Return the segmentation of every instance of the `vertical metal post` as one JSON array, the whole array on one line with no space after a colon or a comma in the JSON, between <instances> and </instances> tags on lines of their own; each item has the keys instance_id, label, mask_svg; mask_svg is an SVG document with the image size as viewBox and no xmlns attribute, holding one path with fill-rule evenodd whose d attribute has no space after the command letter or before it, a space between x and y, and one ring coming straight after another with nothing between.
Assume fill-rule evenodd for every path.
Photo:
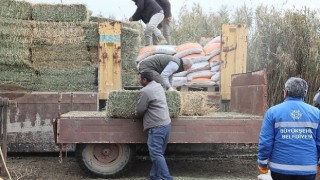
<instances>
[{"instance_id":1,"label":"vertical metal post","mask_svg":"<svg viewBox=\"0 0 320 180\"><path fill-rule=\"evenodd\" d=\"M3 155L4 160L6 161L7 157L7 112L9 104L9 99L7 98L0 98L0 131L1 143L1 147ZM4 163L6 162L2 162L1 165L1 175L7 174L6 173Z\"/></svg>"}]
</instances>

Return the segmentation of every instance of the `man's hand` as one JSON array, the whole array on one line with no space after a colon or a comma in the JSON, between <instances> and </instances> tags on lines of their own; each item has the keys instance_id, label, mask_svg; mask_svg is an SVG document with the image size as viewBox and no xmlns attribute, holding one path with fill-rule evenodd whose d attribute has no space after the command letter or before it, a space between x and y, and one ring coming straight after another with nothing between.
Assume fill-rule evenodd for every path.
<instances>
[{"instance_id":1,"label":"man's hand","mask_svg":"<svg viewBox=\"0 0 320 180\"><path fill-rule=\"evenodd\" d=\"M172 21L172 17L171 17L164 18L164 22L165 20L168 24L169 23Z\"/></svg>"},{"instance_id":2,"label":"man's hand","mask_svg":"<svg viewBox=\"0 0 320 180\"><path fill-rule=\"evenodd\" d=\"M258 166L258 168L259 172L263 174L267 174L268 172L268 166L262 167ZM319 168L319 167L318 166L318 168Z\"/></svg>"}]
</instances>

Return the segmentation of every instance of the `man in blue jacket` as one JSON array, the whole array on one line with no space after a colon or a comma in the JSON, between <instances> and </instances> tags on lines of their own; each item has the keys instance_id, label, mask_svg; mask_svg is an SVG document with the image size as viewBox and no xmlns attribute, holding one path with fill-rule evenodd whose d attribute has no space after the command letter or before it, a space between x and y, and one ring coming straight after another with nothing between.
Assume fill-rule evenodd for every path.
<instances>
[{"instance_id":1,"label":"man in blue jacket","mask_svg":"<svg viewBox=\"0 0 320 180\"><path fill-rule=\"evenodd\" d=\"M129 21L137 21L141 20L146 24L145 33L145 46L152 45L152 36L154 33L155 37L161 42L158 44L167 44L167 42L161 32L157 27L163 20L164 18L164 12L160 5L154 0L132 0L136 3L137 8L134 14L129 19Z\"/></svg>"},{"instance_id":2,"label":"man in blue jacket","mask_svg":"<svg viewBox=\"0 0 320 180\"><path fill-rule=\"evenodd\" d=\"M308 86L306 81L300 78L293 77L288 79L285 84L284 93L285 100L282 103L272 107L266 112L260 134L258 149L258 168L261 173L267 173L268 169L270 169L273 180L313 180L316 178L318 162L318 158L320 154L320 129L319 125L320 121L320 113L319 109L304 102L304 98L306 95L308 90Z\"/></svg>"},{"instance_id":3,"label":"man in blue jacket","mask_svg":"<svg viewBox=\"0 0 320 180\"><path fill-rule=\"evenodd\" d=\"M314 100L314 106L318 108L319 110L320 108L320 88L319 88L315 96L314 97L313 102Z\"/></svg>"}]
</instances>

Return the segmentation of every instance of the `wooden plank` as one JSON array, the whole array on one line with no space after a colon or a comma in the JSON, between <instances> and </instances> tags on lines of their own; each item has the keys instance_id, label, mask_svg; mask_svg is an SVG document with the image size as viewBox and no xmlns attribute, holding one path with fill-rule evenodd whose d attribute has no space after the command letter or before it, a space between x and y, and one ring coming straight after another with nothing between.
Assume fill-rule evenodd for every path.
<instances>
[{"instance_id":1,"label":"wooden plank","mask_svg":"<svg viewBox=\"0 0 320 180\"><path fill-rule=\"evenodd\" d=\"M221 50L222 48L221 55L221 70L220 89L223 100L230 100L231 96L231 75L234 74L245 73L247 70L247 27L244 25L240 25L222 24L222 37Z\"/></svg>"},{"instance_id":2,"label":"wooden plank","mask_svg":"<svg viewBox=\"0 0 320 180\"><path fill-rule=\"evenodd\" d=\"M108 95L110 91L115 90L121 89L122 85L121 78L121 44L120 40L121 32L121 22L104 22L99 24L99 34L100 38L99 43L99 73L98 78L99 86L98 84L99 96L99 100L104 100L108 99Z\"/></svg>"}]
</instances>

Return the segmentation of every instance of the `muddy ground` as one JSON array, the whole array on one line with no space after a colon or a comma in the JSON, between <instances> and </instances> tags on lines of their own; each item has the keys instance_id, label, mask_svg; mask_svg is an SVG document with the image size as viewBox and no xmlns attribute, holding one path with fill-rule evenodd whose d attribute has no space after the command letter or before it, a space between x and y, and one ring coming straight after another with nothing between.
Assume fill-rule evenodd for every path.
<instances>
[{"instance_id":1,"label":"muddy ground","mask_svg":"<svg viewBox=\"0 0 320 180\"><path fill-rule=\"evenodd\" d=\"M167 162L174 179L185 180L183 179L190 180L194 179L205 180L218 180L231 179L235 180L240 179L244 179L248 180L257 178L258 173L256 169L256 159L251 157L231 157L217 158L205 156L200 157L190 156L185 156L167 155ZM62 163L59 162L58 154L44 154L40 156L33 154L31 155L25 155L21 156L17 155L8 156L7 163L11 176L15 179L28 180L32 179L59 180L65 179L70 180L76 180L83 179L87 180L92 179L100 179L94 177L89 173L81 169L74 155L71 154L68 158L64 158ZM125 173L121 179L128 180L141 180L146 179L151 163L148 156L138 156L130 170Z\"/></svg>"}]
</instances>

